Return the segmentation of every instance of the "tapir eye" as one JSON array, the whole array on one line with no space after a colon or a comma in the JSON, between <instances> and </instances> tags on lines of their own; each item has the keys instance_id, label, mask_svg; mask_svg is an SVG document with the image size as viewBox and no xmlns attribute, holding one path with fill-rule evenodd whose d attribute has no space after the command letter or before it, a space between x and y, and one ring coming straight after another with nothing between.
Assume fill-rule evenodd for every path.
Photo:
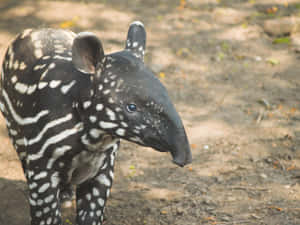
<instances>
[{"instance_id":1,"label":"tapir eye","mask_svg":"<svg viewBox=\"0 0 300 225\"><path fill-rule=\"evenodd\" d=\"M135 104L131 103L126 106L127 111L131 113L136 111L137 110L137 106Z\"/></svg>"}]
</instances>

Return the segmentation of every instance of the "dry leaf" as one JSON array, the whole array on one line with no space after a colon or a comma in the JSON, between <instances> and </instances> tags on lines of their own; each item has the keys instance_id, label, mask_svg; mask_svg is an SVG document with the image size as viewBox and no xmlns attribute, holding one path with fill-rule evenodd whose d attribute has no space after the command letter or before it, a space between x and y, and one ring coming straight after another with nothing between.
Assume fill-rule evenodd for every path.
<instances>
[{"instance_id":1,"label":"dry leaf","mask_svg":"<svg viewBox=\"0 0 300 225\"><path fill-rule=\"evenodd\" d=\"M159 77L163 79L164 77L165 79L165 73L164 72L160 72L159 75Z\"/></svg>"},{"instance_id":2,"label":"dry leaf","mask_svg":"<svg viewBox=\"0 0 300 225\"><path fill-rule=\"evenodd\" d=\"M189 146L193 149L194 149L198 146L196 144L192 144Z\"/></svg>"},{"instance_id":3,"label":"dry leaf","mask_svg":"<svg viewBox=\"0 0 300 225\"><path fill-rule=\"evenodd\" d=\"M290 109L290 114L292 114L292 115L296 113L297 109L294 107Z\"/></svg>"},{"instance_id":4,"label":"dry leaf","mask_svg":"<svg viewBox=\"0 0 300 225\"><path fill-rule=\"evenodd\" d=\"M286 169L288 171L297 169L296 168L296 166L294 165L292 165Z\"/></svg>"},{"instance_id":5,"label":"dry leaf","mask_svg":"<svg viewBox=\"0 0 300 225\"><path fill-rule=\"evenodd\" d=\"M180 5L178 7L179 10L183 10L186 6L187 4L186 0L180 0Z\"/></svg>"},{"instance_id":6,"label":"dry leaf","mask_svg":"<svg viewBox=\"0 0 300 225\"><path fill-rule=\"evenodd\" d=\"M278 211L282 211L283 209L279 207L273 206L269 206L270 209L274 209Z\"/></svg>"},{"instance_id":7,"label":"dry leaf","mask_svg":"<svg viewBox=\"0 0 300 225\"><path fill-rule=\"evenodd\" d=\"M204 220L211 221L215 221L215 218L213 217L205 217Z\"/></svg>"},{"instance_id":8,"label":"dry leaf","mask_svg":"<svg viewBox=\"0 0 300 225\"><path fill-rule=\"evenodd\" d=\"M275 6L268 8L267 11L268 14L273 14L277 12L278 10L279 9Z\"/></svg>"},{"instance_id":9,"label":"dry leaf","mask_svg":"<svg viewBox=\"0 0 300 225\"><path fill-rule=\"evenodd\" d=\"M66 29L76 26L76 22L80 19L78 18L80 17L76 16L74 17L70 20L65 21L61 23L60 23L59 27L63 29Z\"/></svg>"}]
</instances>

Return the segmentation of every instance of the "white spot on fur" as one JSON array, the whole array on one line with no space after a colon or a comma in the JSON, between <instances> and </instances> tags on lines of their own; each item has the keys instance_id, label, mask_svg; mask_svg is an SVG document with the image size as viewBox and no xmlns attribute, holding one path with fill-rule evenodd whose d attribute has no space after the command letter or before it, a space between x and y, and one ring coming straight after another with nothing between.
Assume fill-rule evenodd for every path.
<instances>
[{"instance_id":1,"label":"white spot on fur","mask_svg":"<svg viewBox=\"0 0 300 225\"><path fill-rule=\"evenodd\" d=\"M19 93L24 94L27 90L28 86L26 84L20 83L19 82L15 84L15 88Z\"/></svg>"},{"instance_id":2,"label":"white spot on fur","mask_svg":"<svg viewBox=\"0 0 300 225\"><path fill-rule=\"evenodd\" d=\"M100 217L102 213L101 210L97 210L96 213L97 216Z\"/></svg>"},{"instance_id":3,"label":"white spot on fur","mask_svg":"<svg viewBox=\"0 0 300 225\"><path fill-rule=\"evenodd\" d=\"M21 62L19 68L19 70L25 70L27 67L28 66L24 63L26 62Z\"/></svg>"},{"instance_id":4,"label":"white spot on fur","mask_svg":"<svg viewBox=\"0 0 300 225\"><path fill-rule=\"evenodd\" d=\"M50 57L52 56L47 55L49 56L45 55L47 56L43 56L42 59L45 60L52 58Z\"/></svg>"},{"instance_id":5,"label":"white spot on fur","mask_svg":"<svg viewBox=\"0 0 300 225\"><path fill-rule=\"evenodd\" d=\"M52 194L48 196L44 199L45 203L49 203L53 201L54 199L54 195Z\"/></svg>"},{"instance_id":6,"label":"white spot on fur","mask_svg":"<svg viewBox=\"0 0 300 225\"><path fill-rule=\"evenodd\" d=\"M32 200L34 199L29 198L29 201L30 205L35 206L36 205L36 201Z\"/></svg>"},{"instance_id":7,"label":"white spot on fur","mask_svg":"<svg viewBox=\"0 0 300 225\"><path fill-rule=\"evenodd\" d=\"M68 84L65 85L61 87L61 92L64 94L66 94L72 87L76 82L74 79L73 81L72 81Z\"/></svg>"},{"instance_id":8,"label":"white spot on fur","mask_svg":"<svg viewBox=\"0 0 300 225\"><path fill-rule=\"evenodd\" d=\"M52 221L52 218L50 216L47 220L47 225L50 225Z\"/></svg>"},{"instance_id":9,"label":"white spot on fur","mask_svg":"<svg viewBox=\"0 0 300 225\"><path fill-rule=\"evenodd\" d=\"M92 122L93 123L97 121L97 117L92 115L93 116L89 116L89 118L90 122Z\"/></svg>"},{"instance_id":10,"label":"white spot on fur","mask_svg":"<svg viewBox=\"0 0 300 225\"><path fill-rule=\"evenodd\" d=\"M102 92L104 93L102 94L106 95L110 93L110 90L108 89Z\"/></svg>"},{"instance_id":11,"label":"white spot on fur","mask_svg":"<svg viewBox=\"0 0 300 225\"><path fill-rule=\"evenodd\" d=\"M114 104L114 101L112 97L111 96L108 100L108 102L112 104L113 102Z\"/></svg>"},{"instance_id":12,"label":"white spot on fur","mask_svg":"<svg viewBox=\"0 0 300 225\"><path fill-rule=\"evenodd\" d=\"M91 194L89 193L87 195L86 193L86 198L89 202L91 199Z\"/></svg>"},{"instance_id":13,"label":"white spot on fur","mask_svg":"<svg viewBox=\"0 0 300 225\"><path fill-rule=\"evenodd\" d=\"M36 71L44 68L47 64L40 64L42 65L38 65L34 66L33 70Z\"/></svg>"},{"instance_id":14,"label":"white spot on fur","mask_svg":"<svg viewBox=\"0 0 300 225\"><path fill-rule=\"evenodd\" d=\"M119 107L116 107L115 110L117 112L121 112L123 110Z\"/></svg>"},{"instance_id":15,"label":"white spot on fur","mask_svg":"<svg viewBox=\"0 0 300 225\"><path fill-rule=\"evenodd\" d=\"M98 129L93 128L93 129L90 130L89 133L93 138L99 138L100 136L100 135L104 132Z\"/></svg>"},{"instance_id":16,"label":"white spot on fur","mask_svg":"<svg viewBox=\"0 0 300 225\"><path fill-rule=\"evenodd\" d=\"M100 193L98 189L94 187L93 190L93 196L97 197L98 195L99 197Z\"/></svg>"},{"instance_id":17,"label":"white spot on fur","mask_svg":"<svg viewBox=\"0 0 300 225\"><path fill-rule=\"evenodd\" d=\"M109 108L105 108L106 112L106 114L109 118L111 121L115 121L116 120L116 116L114 112L110 109Z\"/></svg>"},{"instance_id":18,"label":"white spot on fur","mask_svg":"<svg viewBox=\"0 0 300 225\"><path fill-rule=\"evenodd\" d=\"M30 85L27 90L27 94L30 95L34 92L35 92L35 91L37 87L37 86L35 83L34 85Z\"/></svg>"},{"instance_id":19,"label":"white spot on fur","mask_svg":"<svg viewBox=\"0 0 300 225\"><path fill-rule=\"evenodd\" d=\"M51 63L48 68L48 69L52 69L56 67L56 64L55 63Z\"/></svg>"},{"instance_id":20,"label":"white spot on fur","mask_svg":"<svg viewBox=\"0 0 300 225\"><path fill-rule=\"evenodd\" d=\"M84 109L86 109L91 105L91 101L85 101L83 104Z\"/></svg>"},{"instance_id":21,"label":"white spot on fur","mask_svg":"<svg viewBox=\"0 0 300 225\"><path fill-rule=\"evenodd\" d=\"M38 190L39 193L43 193L50 187L50 183L44 183Z\"/></svg>"},{"instance_id":22,"label":"white spot on fur","mask_svg":"<svg viewBox=\"0 0 300 225\"><path fill-rule=\"evenodd\" d=\"M13 77L12 75L11 81L13 84L16 83L18 79L16 75L14 75Z\"/></svg>"},{"instance_id":23,"label":"white spot on fur","mask_svg":"<svg viewBox=\"0 0 300 225\"><path fill-rule=\"evenodd\" d=\"M133 46L132 47L134 48L138 46L138 42L133 42Z\"/></svg>"},{"instance_id":24,"label":"white spot on fur","mask_svg":"<svg viewBox=\"0 0 300 225\"><path fill-rule=\"evenodd\" d=\"M44 88L48 85L48 82L39 82L38 86L38 90L39 88L40 90Z\"/></svg>"},{"instance_id":25,"label":"white spot on fur","mask_svg":"<svg viewBox=\"0 0 300 225\"><path fill-rule=\"evenodd\" d=\"M42 57L43 55L42 49L38 48L39 49L35 49L34 52L34 56L38 59Z\"/></svg>"},{"instance_id":26,"label":"white spot on fur","mask_svg":"<svg viewBox=\"0 0 300 225\"><path fill-rule=\"evenodd\" d=\"M101 128L106 129L118 127L118 124L110 122L101 121L99 124Z\"/></svg>"},{"instance_id":27,"label":"white spot on fur","mask_svg":"<svg viewBox=\"0 0 300 225\"><path fill-rule=\"evenodd\" d=\"M38 196L38 194L34 192L34 193L31 194L32 198L36 199Z\"/></svg>"},{"instance_id":28,"label":"white spot on fur","mask_svg":"<svg viewBox=\"0 0 300 225\"><path fill-rule=\"evenodd\" d=\"M54 188L56 188L58 185L60 181L59 177L58 172L55 172L51 177L51 186Z\"/></svg>"},{"instance_id":29,"label":"white spot on fur","mask_svg":"<svg viewBox=\"0 0 300 225\"><path fill-rule=\"evenodd\" d=\"M72 61L72 58L70 57L65 57L58 55L56 55L52 58L57 59L59 59L68 61Z\"/></svg>"},{"instance_id":30,"label":"white spot on fur","mask_svg":"<svg viewBox=\"0 0 300 225\"><path fill-rule=\"evenodd\" d=\"M90 207L93 211L96 207L96 204L93 202L90 203Z\"/></svg>"},{"instance_id":31,"label":"white spot on fur","mask_svg":"<svg viewBox=\"0 0 300 225\"><path fill-rule=\"evenodd\" d=\"M39 180L46 177L47 176L47 172L45 171L40 172L39 174L35 175L33 179L35 180Z\"/></svg>"},{"instance_id":32,"label":"white spot on fur","mask_svg":"<svg viewBox=\"0 0 300 225\"><path fill-rule=\"evenodd\" d=\"M53 210L54 209L57 207L57 202L54 202L54 204L53 202L51 206Z\"/></svg>"},{"instance_id":33,"label":"white spot on fur","mask_svg":"<svg viewBox=\"0 0 300 225\"><path fill-rule=\"evenodd\" d=\"M129 138L131 141L143 144L143 141L138 137L137 136Z\"/></svg>"},{"instance_id":34,"label":"white spot on fur","mask_svg":"<svg viewBox=\"0 0 300 225\"><path fill-rule=\"evenodd\" d=\"M17 60L16 59L13 65L14 70L18 70L19 66L19 61Z\"/></svg>"},{"instance_id":35,"label":"white spot on fur","mask_svg":"<svg viewBox=\"0 0 300 225\"><path fill-rule=\"evenodd\" d=\"M33 182L29 184L29 189L31 190L37 187L37 183Z\"/></svg>"},{"instance_id":36,"label":"white spot on fur","mask_svg":"<svg viewBox=\"0 0 300 225\"><path fill-rule=\"evenodd\" d=\"M38 199L37 201L37 205L41 206L43 204L43 200L42 199Z\"/></svg>"},{"instance_id":37,"label":"white spot on fur","mask_svg":"<svg viewBox=\"0 0 300 225\"><path fill-rule=\"evenodd\" d=\"M109 174L112 180L113 178L114 180L114 174L112 170L111 171L110 169Z\"/></svg>"},{"instance_id":38,"label":"white spot on fur","mask_svg":"<svg viewBox=\"0 0 300 225\"><path fill-rule=\"evenodd\" d=\"M107 168L107 162L105 162L103 166L102 165L101 170L103 170Z\"/></svg>"},{"instance_id":39,"label":"white spot on fur","mask_svg":"<svg viewBox=\"0 0 300 225\"><path fill-rule=\"evenodd\" d=\"M98 198L97 201L99 205L99 206L103 207L105 202L102 198Z\"/></svg>"},{"instance_id":40,"label":"white spot on fur","mask_svg":"<svg viewBox=\"0 0 300 225\"><path fill-rule=\"evenodd\" d=\"M103 104L97 104L96 106L96 110L99 111L100 111L104 108Z\"/></svg>"},{"instance_id":41,"label":"white spot on fur","mask_svg":"<svg viewBox=\"0 0 300 225\"><path fill-rule=\"evenodd\" d=\"M49 209L51 208L47 207L43 209L43 213L46 214L51 210Z\"/></svg>"},{"instance_id":42,"label":"white spot on fur","mask_svg":"<svg viewBox=\"0 0 300 225\"><path fill-rule=\"evenodd\" d=\"M9 131L12 136L15 136L19 133L17 131L13 129L9 129Z\"/></svg>"},{"instance_id":43,"label":"white spot on fur","mask_svg":"<svg viewBox=\"0 0 300 225\"><path fill-rule=\"evenodd\" d=\"M40 211L36 211L35 214L35 216L39 218L40 217L42 216L42 212Z\"/></svg>"},{"instance_id":44,"label":"white spot on fur","mask_svg":"<svg viewBox=\"0 0 300 225\"><path fill-rule=\"evenodd\" d=\"M54 88L58 87L61 83L61 80L52 80L51 82L50 80L49 86L50 88Z\"/></svg>"},{"instance_id":45,"label":"white spot on fur","mask_svg":"<svg viewBox=\"0 0 300 225\"><path fill-rule=\"evenodd\" d=\"M49 70L48 67L41 75L40 80L43 80L44 78L47 74Z\"/></svg>"},{"instance_id":46,"label":"white spot on fur","mask_svg":"<svg viewBox=\"0 0 300 225\"><path fill-rule=\"evenodd\" d=\"M121 128L119 128L116 130L116 134L120 136L124 136L125 134L125 129Z\"/></svg>"},{"instance_id":47,"label":"white spot on fur","mask_svg":"<svg viewBox=\"0 0 300 225\"><path fill-rule=\"evenodd\" d=\"M121 125L124 127L128 127L128 124L124 122L121 122Z\"/></svg>"},{"instance_id":48,"label":"white spot on fur","mask_svg":"<svg viewBox=\"0 0 300 225\"><path fill-rule=\"evenodd\" d=\"M116 82L114 81L113 80L110 84L111 87L114 87Z\"/></svg>"}]
</instances>

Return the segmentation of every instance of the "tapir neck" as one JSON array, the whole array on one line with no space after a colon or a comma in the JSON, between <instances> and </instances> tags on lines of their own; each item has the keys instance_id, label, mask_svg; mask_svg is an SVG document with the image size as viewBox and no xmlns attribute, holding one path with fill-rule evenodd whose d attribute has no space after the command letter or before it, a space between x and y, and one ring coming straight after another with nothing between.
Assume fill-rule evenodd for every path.
<instances>
[{"instance_id":1,"label":"tapir neck","mask_svg":"<svg viewBox=\"0 0 300 225\"><path fill-rule=\"evenodd\" d=\"M110 148L110 146L114 144L119 141L119 138L117 138L109 134L104 131L97 128L88 128L87 130L86 128L81 138L81 143L90 151L105 151Z\"/></svg>"}]
</instances>

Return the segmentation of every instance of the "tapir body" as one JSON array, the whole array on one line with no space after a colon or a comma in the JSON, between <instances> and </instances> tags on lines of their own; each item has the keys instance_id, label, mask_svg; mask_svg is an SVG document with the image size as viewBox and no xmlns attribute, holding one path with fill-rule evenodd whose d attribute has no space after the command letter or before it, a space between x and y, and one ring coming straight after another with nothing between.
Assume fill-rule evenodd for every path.
<instances>
[{"instance_id":1,"label":"tapir body","mask_svg":"<svg viewBox=\"0 0 300 225\"><path fill-rule=\"evenodd\" d=\"M26 30L17 37L8 48L3 62L0 87L0 108L5 119L9 135L21 161L28 184L32 225L62 225L60 204L64 196L71 197L72 185L76 186L76 200L77 216L76 221L78 225L102 225L105 202L109 195L114 175L114 160L120 144L120 138L145 146L149 146L159 151L169 151L173 158L174 163L183 166L191 161L191 154L185 131L179 116L169 98L166 90L156 77L143 63L146 39L146 33L142 23L134 22L129 27L125 50L111 54L105 55L100 41L94 34L87 32L76 34L70 31L52 29Z\"/></svg>"}]
</instances>

